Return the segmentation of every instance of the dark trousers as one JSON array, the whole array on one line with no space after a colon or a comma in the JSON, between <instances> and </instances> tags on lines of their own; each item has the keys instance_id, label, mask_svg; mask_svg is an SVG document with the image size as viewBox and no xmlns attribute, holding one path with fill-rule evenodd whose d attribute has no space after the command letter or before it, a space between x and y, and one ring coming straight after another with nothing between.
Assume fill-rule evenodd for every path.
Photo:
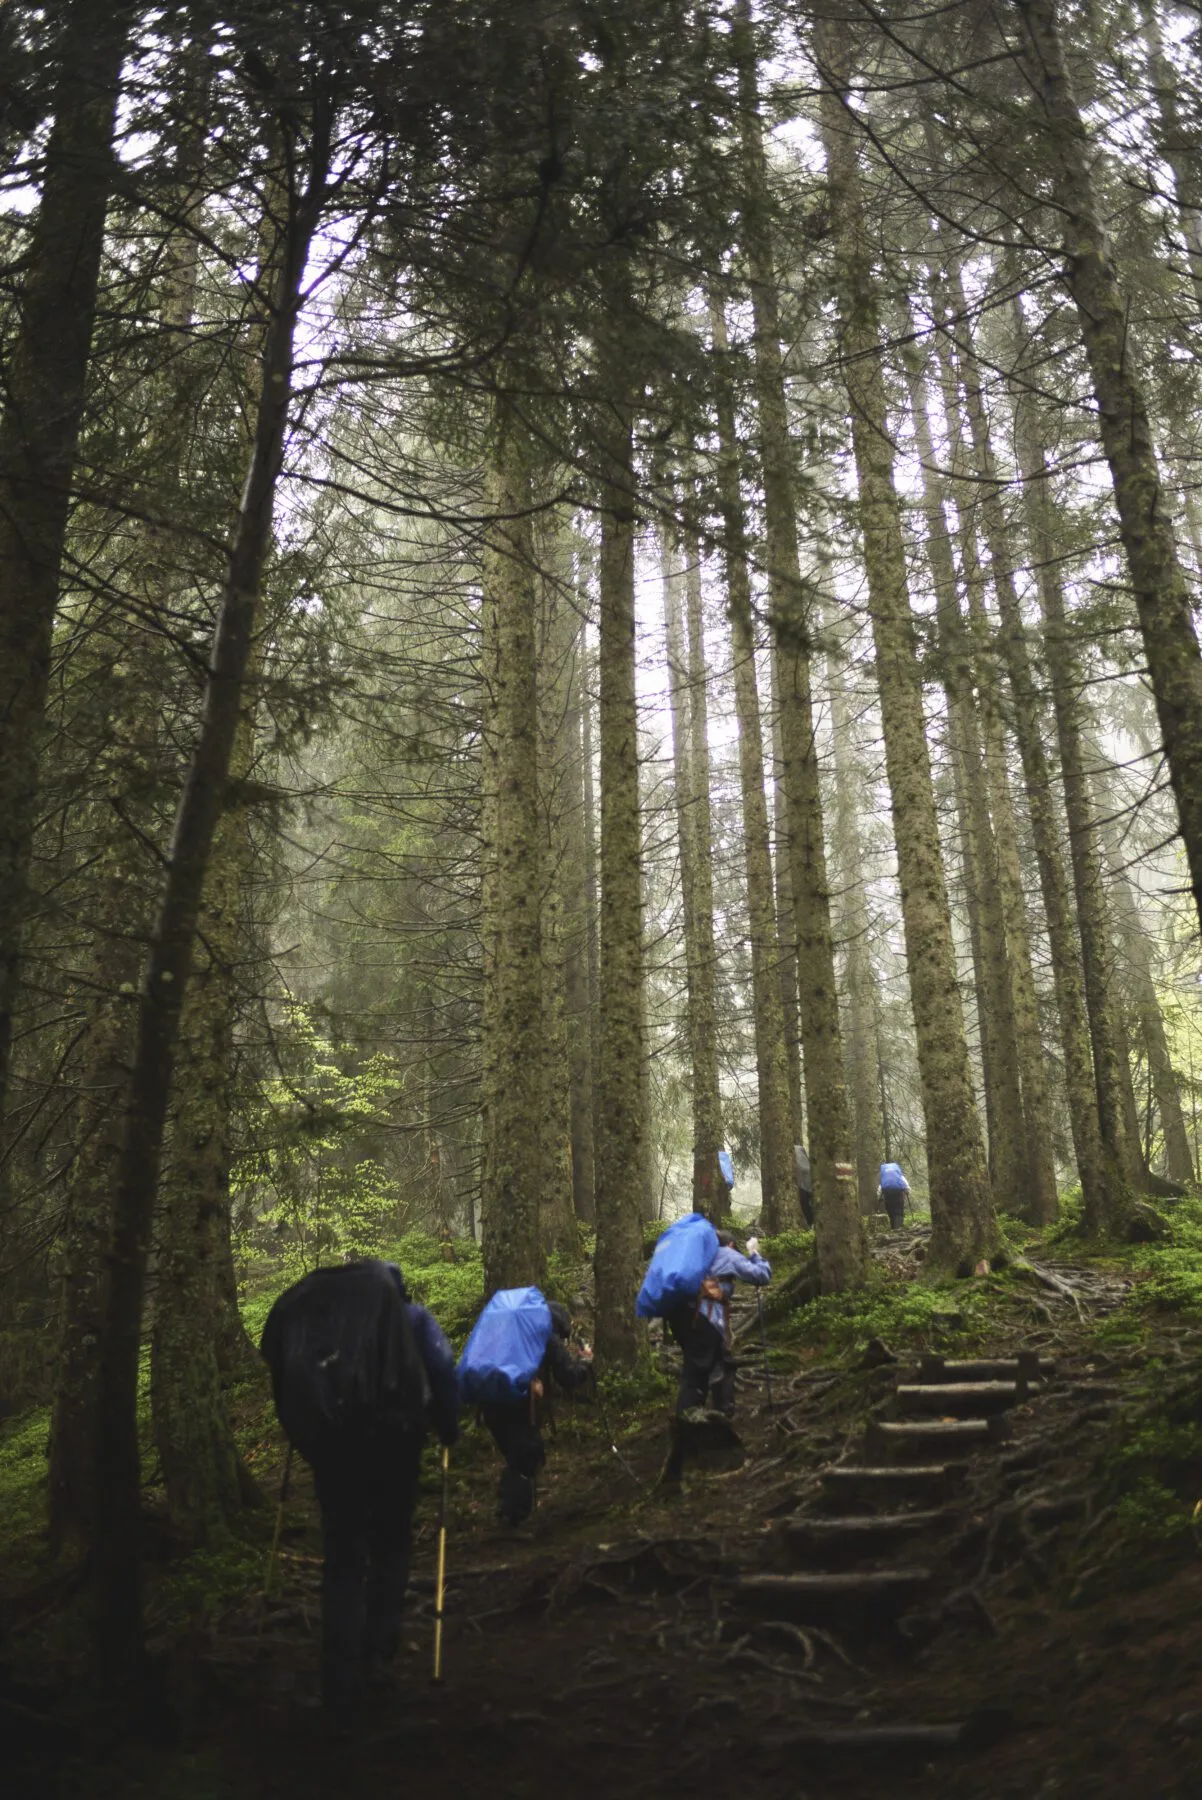
<instances>
[{"instance_id":1,"label":"dark trousers","mask_svg":"<svg viewBox=\"0 0 1202 1800\"><path fill-rule=\"evenodd\" d=\"M673 1337L682 1352L683 1361L676 1405L677 1415L691 1408L711 1405L731 1417L735 1407L735 1363L727 1352L723 1333L709 1320L689 1306L669 1315L666 1322Z\"/></svg>"},{"instance_id":2,"label":"dark trousers","mask_svg":"<svg viewBox=\"0 0 1202 1800\"><path fill-rule=\"evenodd\" d=\"M487 1405L482 1409L484 1421L505 1459L505 1466L498 1481L498 1514L505 1523L516 1526L524 1522L532 1513L535 1502L535 1477L547 1458L537 1415L532 1415L530 1399L511 1403Z\"/></svg>"},{"instance_id":3,"label":"dark trousers","mask_svg":"<svg viewBox=\"0 0 1202 1800\"><path fill-rule=\"evenodd\" d=\"M360 1687L366 1663L390 1659L398 1649L401 1613L409 1570L413 1515L417 1496L422 1439L397 1427L336 1431L309 1456L321 1510L324 1558L322 1584L322 1694L325 1705L336 1710L348 1705Z\"/></svg>"},{"instance_id":4,"label":"dark trousers","mask_svg":"<svg viewBox=\"0 0 1202 1800\"><path fill-rule=\"evenodd\" d=\"M884 1189L882 1193L883 1203L893 1229L897 1230L901 1229L904 1222L905 1200L905 1191L898 1189Z\"/></svg>"}]
</instances>

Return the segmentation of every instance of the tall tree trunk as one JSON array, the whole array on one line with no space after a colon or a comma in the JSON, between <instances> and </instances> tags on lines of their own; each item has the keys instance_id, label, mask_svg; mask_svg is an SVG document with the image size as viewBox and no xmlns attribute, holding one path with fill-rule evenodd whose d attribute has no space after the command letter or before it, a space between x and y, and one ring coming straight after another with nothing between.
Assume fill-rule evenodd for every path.
<instances>
[{"instance_id":1,"label":"tall tree trunk","mask_svg":"<svg viewBox=\"0 0 1202 1800\"><path fill-rule=\"evenodd\" d=\"M776 965L777 941L769 830L764 780L762 727L755 661L755 645L744 508L740 489L733 395L725 368L719 368L716 383L719 444L719 501L722 515L729 618L731 623L752 974L754 1030L759 1102L760 1156L764 1228L773 1234L798 1223L800 1215L793 1160L784 1023ZM728 350L724 318L718 305L711 305L715 357L725 362Z\"/></svg>"},{"instance_id":2,"label":"tall tree trunk","mask_svg":"<svg viewBox=\"0 0 1202 1800\"><path fill-rule=\"evenodd\" d=\"M594 775L594 685L597 669L597 658L590 654L582 631L581 720L584 854L583 863L586 922L586 958L588 989L588 1021L592 1078L592 1135L594 1163L592 1224L596 1219L596 1192L599 1173L596 1164L600 1138L600 910L597 859L598 825Z\"/></svg>"},{"instance_id":3,"label":"tall tree trunk","mask_svg":"<svg viewBox=\"0 0 1202 1800\"><path fill-rule=\"evenodd\" d=\"M1164 1145L1166 1174L1171 1181L1186 1183L1193 1181L1193 1162L1181 1104L1179 1088L1166 1037L1164 1019L1154 979L1150 939L1126 871L1121 832L1106 793L1097 794L1103 778L1094 775L1095 810L1102 819L1101 834L1115 903L1114 912L1160 1117ZM1103 762L1096 746L1089 747L1095 769Z\"/></svg>"},{"instance_id":4,"label":"tall tree trunk","mask_svg":"<svg viewBox=\"0 0 1202 1800\"><path fill-rule=\"evenodd\" d=\"M1126 1208L1128 1183L1139 1179L1138 1140L1132 1145L1123 1109L1122 1074L1109 928L1105 913L1100 862L1086 786L1081 734L1080 689L1070 642L1047 463L1038 410L1032 395L1022 395L1015 406L1015 433L1026 513L1044 625L1043 646L1049 677L1065 800L1101 1138L1106 1161L1105 1184L1096 1204L1085 1209L1089 1231L1114 1230ZM1019 608L1008 558L1000 561L1004 579L995 582L1004 621L1019 621ZM1025 325L1016 299L1011 313L1015 346L1021 358L1026 346Z\"/></svg>"},{"instance_id":5,"label":"tall tree trunk","mask_svg":"<svg viewBox=\"0 0 1202 1800\"><path fill-rule=\"evenodd\" d=\"M933 1267L961 1266L988 1252L996 1236L980 1127L973 1094L923 713L922 683L909 598L900 510L894 483L874 281L862 217L855 130L844 109L850 58L840 22L822 20L816 28L817 55L824 81L820 116L834 229L835 277L843 369L850 405L863 539L895 837L930 1169Z\"/></svg>"},{"instance_id":6,"label":"tall tree trunk","mask_svg":"<svg viewBox=\"0 0 1202 1800\"><path fill-rule=\"evenodd\" d=\"M738 62L744 210L743 235L751 277L755 367L770 605L773 623L793 918L796 932L796 963L809 1124L817 1252L821 1285L828 1292L855 1285L863 1278L866 1251L856 1187L838 1000L808 646L813 624L809 600L801 581L792 462L776 277L750 0L736 0L734 46Z\"/></svg>"},{"instance_id":7,"label":"tall tree trunk","mask_svg":"<svg viewBox=\"0 0 1202 1800\"><path fill-rule=\"evenodd\" d=\"M1127 350L1128 314L1093 193L1090 144L1065 67L1055 0L1016 0L1026 32L1027 65L1038 96L1056 203L1064 222L1067 285L1076 309L1098 406L1101 439L1111 473L1123 546L1130 576L1196 903L1202 918L1202 668L1189 588L1178 555L1167 498L1162 491L1145 398Z\"/></svg>"},{"instance_id":8,"label":"tall tree trunk","mask_svg":"<svg viewBox=\"0 0 1202 1800\"><path fill-rule=\"evenodd\" d=\"M1197 132L1182 118L1176 73L1164 50L1156 0L1141 0L1144 39L1147 52L1149 80L1156 106L1158 149L1173 172L1177 213L1185 248L1187 272L1198 312L1202 315L1202 185L1199 180Z\"/></svg>"},{"instance_id":9,"label":"tall tree trunk","mask_svg":"<svg viewBox=\"0 0 1202 1800\"><path fill-rule=\"evenodd\" d=\"M137 1386L146 1262L173 1068L210 851L222 807L239 718L265 562L271 544L273 507L290 409L293 347L304 267L325 200L332 119L324 100L317 100L309 150L307 189L290 201L278 286L265 338L263 378L249 469L219 606L200 726L177 813L161 906L146 962L138 1005L138 1028L114 1217L111 1270L100 1355L95 1572L97 1673L120 1700L143 1699L146 1675L140 1564L140 1465L137 1420Z\"/></svg>"},{"instance_id":10,"label":"tall tree trunk","mask_svg":"<svg viewBox=\"0 0 1202 1800\"><path fill-rule=\"evenodd\" d=\"M617 346L608 390L613 398L603 428L604 483L601 500L599 715L601 786L600 1005L597 1156L596 1337L598 1356L609 1366L633 1368L640 1344L633 1305L642 1258L640 1213L647 1145L643 1093L643 928L641 830L635 663L634 540L635 536L634 409L629 372L619 367Z\"/></svg>"},{"instance_id":11,"label":"tall tree trunk","mask_svg":"<svg viewBox=\"0 0 1202 1800\"><path fill-rule=\"evenodd\" d=\"M911 415L922 473L922 497L927 555L935 591L943 679L947 697L950 744L965 836L965 872L969 895L970 932L977 974L992 1183L995 1203L1010 1213L1025 1213L1026 1140L1010 959L997 869L998 855L990 813L969 646L960 608L942 482L935 464L922 350L912 341L904 357Z\"/></svg>"},{"instance_id":12,"label":"tall tree trunk","mask_svg":"<svg viewBox=\"0 0 1202 1800\"><path fill-rule=\"evenodd\" d=\"M728 1205L728 1191L720 1176L717 1157L724 1141L720 1083L717 997L718 961L714 928L713 848L707 690L700 546L695 532L690 528L683 541L690 755L694 857L695 913L697 949L696 984L698 1031L707 1040L698 1046L701 1061L694 1058L694 1208L716 1219Z\"/></svg>"},{"instance_id":13,"label":"tall tree trunk","mask_svg":"<svg viewBox=\"0 0 1202 1800\"><path fill-rule=\"evenodd\" d=\"M576 1218L584 1224L595 1224L593 1109L593 1077L589 967L590 922L586 868L586 830L590 828L585 809L582 727L587 701L584 695L585 636L584 619L571 613L572 639L563 676L562 781L556 825L556 853L560 872L564 926L564 1002L569 1062L572 1196Z\"/></svg>"},{"instance_id":14,"label":"tall tree trunk","mask_svg":"<svg viewBox=\"0 0 1202 1800\"><path fill-rule=\"evenodd\" d=\"M106 213L114 171L112 148L119 80L134 7L125 0L76 0L60 10L52 127L46 147L40 204L28 251L16 336L7 360L0 431L0 1067L0 1119L4 1109L23 928L29 900L29 862L36 807L55 614L94 323Z\"/></svg>"},{"instance_id":15,"label":"tall tree trunk","mask_svg":"<svg viewBox=\"0 0 1202 1800\"><path fill-rule=\"evenodd\" d=\"M791 1137L796 1144L805 1142L801 1033L799 1002L797 932L792 893L792 857L785 786L785 762L782 738L779 655L774 651L770 663L771 698L772 794L771 824L773 855L774 891L778 936L778 973L785 1030Z\"/></svg>"},{"instance_id":16,"label":"tall tree trunk","mask_svg":"<svg viewBox=\"0 0 1202 1800\"><path fill-rule=\"evenodd\" d=\"M862 1215L874 1214L883 1146L881 1088L868 911L858 798L860 783L855 769L850 707L838 647L827 656L827 684L831 705L836 797L835 848L842 897L841 932L845 947L846 984L848 993L846 1048L858 1196ZM824 623L829 634L834 622L828 613Z\"/></svg>"},{"instance_id":17,"label":"tall tree trunk","mask_svg":"<svg viewBox=\"0 0 1202 1800\"><path fill-rule=\"evenodd\" d=\"M715 1167L721 1128L715 990L711 852L708 837L708 803L704 809L705 843L701 842L702 813L694 757L693 704L684 641L681 590L685 580L680 547L665 527L661 536L661 562L674 770L674 791L681 877L693 1130L693 1207L717 1218Z\"/></svg>"},{"instance_id":18,"label":"tall tree trunk","mask_svg":"<svg viewBox=\"0 0 1202 1800\"><path fill-rule=\"evenodd\" d=\"M540 912L543 872L539 825L536 606L528 442L507 400L497 401L496 440L487 479L488 530L483 578L485 719L483 733L487 832L485 906L482 928L487 976L482 1031L482 1107L484 1119L483 1244L486 1292L540 1283L545 1270L540 1188L544 1061Z\"/></svg>"},{"instance_id":19,"label":"tall tree trunk","mask_svg":"<svg viewBox=\"0 0 1202 1800\"><path fill-rule=\"evenodd\" d=\"M1001 618L1000 645L1013 697L1015 730L1022 766L1048 932L1074 1153L1082 1189L1087 1231L1099 1231L1119 1197L1112 1196L1113 1164L1104 1152L1093 1069L1080 949L1052 793L1053 771L1046 751L1046 726L1032 671L1027 638L1013 583L996 588ZM1020 401L1016 415L1016 438L1022 482L1022 497L1032 564L1041 591L1052 579L1056 551L1043 472L1032 465L1030 443L1025 441L1025 403Z\"/></svg>"},{"instance_id":20,"label":"tall tree trunk","mask_svg":"<svg viewBox=\"0 0 1202 1800\"><path fill-rule=\"evenodd\" d=\"M1011 534L1000 496L979 375L971 343L964 343L959 366L945 337L943 389L954 468L962 462L958 376L962 374L977 481L961 493L962 553L984 746L984 771L993 829L996 879L1008 951L1007 960L1024 1121L1023 1203L1018 1210L1033 1224L1050 1225L1058 1216L1051 1098L1046 1076L1017 829L1007 764L1005 730L994 692L991 627L986 614L982 576L976 547L978 514L983 518L993 584L1008 604L1017 606ZM955 310L965 304L958 265L953 261L946 272ZM936 297L942 297L944 272L937 271L935 281Z\"/></svg>"},{"instance_id":21,"label":"tall tree trunk","mask_svg":"<svg viewBox=\"0 0 1202 1800\"><path fill-rule=\"evenodd\" d=\"M571 598L572 558L565 520L553 514L539 535L539 639L537 657L540 726L538 776L543 873L540 937L543 995L543 1076L541 1200L544 1244L548 1251L572 1251L580 1246L575 1221L572 1158L572 1062L567 1011L569 892L573 880L563 853L573 754L571 727L577 621Z\"/></svg>"}]
</instances>

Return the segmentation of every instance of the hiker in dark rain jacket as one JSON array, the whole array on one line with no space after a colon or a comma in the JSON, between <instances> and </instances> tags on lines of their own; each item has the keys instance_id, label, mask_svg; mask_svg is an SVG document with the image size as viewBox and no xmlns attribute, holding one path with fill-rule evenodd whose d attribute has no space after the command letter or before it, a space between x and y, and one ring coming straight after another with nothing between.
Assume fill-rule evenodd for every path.
<instances>
[{"instance_id":1,"label":"hiker in dark rain jacket","mask_svg":"<svg viewBox=\"0 0 1202 1800\"><path fill-rule=\"evenodd\" d=\"M323 1546L321 1679L323 1703L338 1725L346 1724L364 1682L378 1675L396 1654L407 1579L421 1455L430 1425L446 1446L458 1437L459 1393L452 1350L432 1313L410 1300L400 1269L394 1264L371 1260L313 1271L277 1298L264 1327L260 1351L270 1367L277 1415L290 1442L311 1466L321 1513Z\"/></svg>"}]
</instances>

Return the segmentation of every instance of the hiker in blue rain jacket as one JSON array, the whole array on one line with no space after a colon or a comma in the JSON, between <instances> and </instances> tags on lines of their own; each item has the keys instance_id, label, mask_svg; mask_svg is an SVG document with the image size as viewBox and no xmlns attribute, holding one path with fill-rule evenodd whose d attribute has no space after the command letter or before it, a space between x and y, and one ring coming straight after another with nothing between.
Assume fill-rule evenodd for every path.
<instances>
[{"instance_id":1,"label":"hiker in blue rain jacket","mask_svg":"<svg viewBox=\"0 0 1202 1800\"><path fill-rule=\"evenodd\" d=\"M512 1402L486 1403L481 1408L481 1416L506 1461L498 1482L497 1515L499 1522L514 1528L525 1523L533 1511L536 1497L535 1481L547 1458L541 1429L549 1411L551 1381L567 1393L591 1384L595 1390L596 1380L590 1350L576 1354L569 1346L572 1319L565 1306L550 1301L551 1330L543 1363L526 1396Z\"/></svg>"},{"instance_id":2,"label":"hiker in blue rain jacket","mask_svg":"<svg viewBox=\"0 0 1202 1800\"><path fill-rule=\"evenodd\" d=\"M746 1256L737 1252L730 1232L718 1231L719 1246L696 1301L687 1302L668 1316L666 1323L682 1353L683 1363L676 1405L677 1414L708 1405L729 1417L734 1414L736 1365L730 1354L730 1306L736 1279L759 1287L771 1281L771 1264L759 1255L757 1239L748 1239Z\"/></svg>"}]
</instances>

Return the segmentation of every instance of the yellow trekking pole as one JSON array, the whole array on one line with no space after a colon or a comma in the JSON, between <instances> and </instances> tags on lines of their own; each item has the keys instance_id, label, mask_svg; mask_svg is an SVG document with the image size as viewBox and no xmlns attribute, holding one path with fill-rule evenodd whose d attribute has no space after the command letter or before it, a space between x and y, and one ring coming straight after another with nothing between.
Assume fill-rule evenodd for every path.
<instances>
[{"instance_id":1,"label":"yellow trekking pole","mask_svg":"<svg viewBox=\"0 0 1202 1800\"><path fill-rule=\"evenodd\" d=\"M441 1490L436 1582L434 1636L432 1681L437 1684L442 1682L442 1649L446 1558L449 1469L449 1448L444 1446L442 1451L441 1470Z\"/></svg>"}]
</instances>

